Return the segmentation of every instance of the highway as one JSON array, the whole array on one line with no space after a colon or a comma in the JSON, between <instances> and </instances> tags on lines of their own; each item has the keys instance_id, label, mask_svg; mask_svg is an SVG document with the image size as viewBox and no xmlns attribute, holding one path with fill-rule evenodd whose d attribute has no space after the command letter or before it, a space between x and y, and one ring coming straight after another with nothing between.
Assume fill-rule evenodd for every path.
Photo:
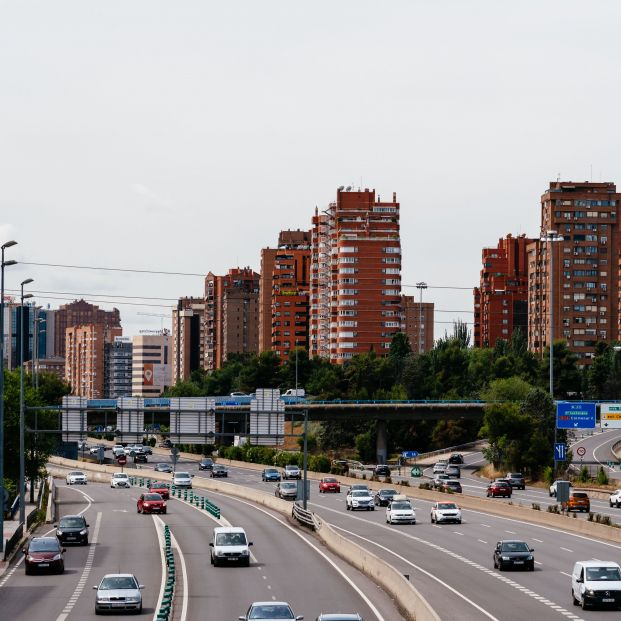
<instances>
[{"instance_id":1,"label":"highway","mask_svg":"<svg viewBox=\"0 0 621 621\"><path fill-rule=\"evenodd\" d=\"M211 619L218 620L235 619L244 613L251 602L258 600L284 600L290 602L296 614L312 620L321 612L360 612L364 619L387 621L402 618L389 598L370 580L318 545L315 537L288 525L282 516L237 499L214 495L211 499L221 507L222 523L243 526L253 543L251 567L211 567L209 559L211 532L217 521L205 513L177 499L170 499L168 514L161 517L169 526L179 548L178 575L187 575L187 596L183 598L183 589L178 585L179 598L175 620ZM112 489L104 484L90 484L84 487L59 485L60 515L84 513L90 525L91 544L87 546L68 546L65 558L66 569L63 575L25 575L21 558L0 579L0 607L3 619L37 621L62 621L94 618L94 592L91 588L105 573L132 572L145 586L143 616L153 618L162 580L162 562L156 528L161 516L138 515L135 509L139 489ZM48 526L40 528L37 535L51 531Z\"/></svg>"}]
</instances>

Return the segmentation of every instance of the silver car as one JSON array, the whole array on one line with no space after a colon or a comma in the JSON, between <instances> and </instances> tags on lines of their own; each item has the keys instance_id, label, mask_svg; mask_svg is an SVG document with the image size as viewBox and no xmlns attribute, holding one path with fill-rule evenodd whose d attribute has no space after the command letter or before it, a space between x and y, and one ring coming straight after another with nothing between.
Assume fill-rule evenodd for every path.
<instances>
[{"instance_id":1,"label":"silver car","mask_svg":"<svg viewBox=\"0 0 621 621\"><path fill-rule=\"evenodd\" d=\"M281 621L286 620L299 621L303 619L302 615L295 616L288 602L267 601L262 602L255 602L251 604L247 612L244 616L239 616L239 621L248 621L258 619L265 621Z\"/></svg>"},{"instance_id":2,"label":"silver car","mask_svg":"<svg viewBox=\"0 0 621 621\"><path fill-rule=\"evenodd\" d=\"M95 611L96 614L106 611L131 611L139 614L142 610L142 595L141 590L144 589L144 585L140 585L134 574L106 574L98 585L92 587L96 590Z\"/></svg>"}]
</instances>

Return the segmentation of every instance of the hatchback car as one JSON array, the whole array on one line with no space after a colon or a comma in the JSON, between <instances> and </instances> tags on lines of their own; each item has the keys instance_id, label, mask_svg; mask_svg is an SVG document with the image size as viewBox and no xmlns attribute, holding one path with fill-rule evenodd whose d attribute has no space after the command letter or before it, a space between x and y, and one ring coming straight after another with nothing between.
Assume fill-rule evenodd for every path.
<instances>
[{"instance_id":1,"label":"hatchback car","mask_svg":"<svg viewBox=\"0 0 621 621\"><path fill-rule=\"evenodd\" d=\"M70 471L66 476L66 481L67 485L71 485L78 484L87 485L87 477L85 473L81 471Z\"/></svg>"},{"instance_id":2,"label":"hatchback car","mask_svg":"<svg viewBox=\"0 0 621 621\"><path fill-rule=\"evenodd\" d=\"M137 501L137 513L148 514L158 513L163 514L167 514L167 509L166 502L160 494L156 493L145 493L140 495Z\"/></svg>"},{"instance_id":3,"label":"hatchback car","mask_svg":"<svg viewBox=\"0 0 621 621\"><path fill-rule=\"evenodd\" d=\"M454 522L460 524L462 521L462 516L460 508L456 503L450 502L435 502L432 506L430 516L431 523Z\"/></svg>"},{"instance_id":4,"label":"hatchback car","mask_svg":"<svg viewBox=\"0 0 621 621\"><path fill-rule=\"evenodd\" d=\"M285 602L269 601L264 602L256 602L252 603L244 616L239 616L240 621L262 620L265 621L279 621L288 620L299 621L303 620L303 616L294 614L289 604Z\"/></svg>"},{"instance_id":5,"label":"hatchback car","mask_svg":"<svg viewBox=\"0 0 621 621\"><path fill-rule=\"evenodd\" d=\"M286 465L282 472L282 476L283 480L292 479L301 479L301 473L300 468L296 465Z\"/></svg>"},{"instance_id":6,"label":"hatchback car","mask_svg":"<svg viewBox=\"0 0 621 621\"><path fill-rule=\"evenodd\" d=\"M88 545L89 532L88 525L85 518L80 515L68 515L61 518L56 526L56 536L60 543L78 543L84 545Z\"/></svg>"},{"instance_id":7,"label":"hatchback car","mask_svg":"<svg viewBox=\"0 0 621 621\"><path fill-rule=\"evenodd\" d=\"M125 473L116 473L112 475L110 487L113 488L127 488L131 487L131 482L129 476Z\"/></svg>"},{"instance_id":8,"label":"hatchback car","mask_svg":"<svg viewBox=\"0 0 621 621\"><path fill-rule=\"evenodd\" d=\"M282 499L291 500L295 500L297 497L297 484L293 482L288 482L286 481L277 483L275 490L274 495Z\"/></svg>"},{"instance_id":9,"label":"hatchback car","mask_svg":"<svg viewBox=\"0 0 621 621\"><path fill-rule=\"evenodd\" d=\"M435 475L431 485L435 488L439 488L442 486L443 482L450 479L449 475L442 473L440 473Z\"/></svg>"},{"instance_id":10,"label":"hatchback car","mask_svg":"<svg viewBox=\"0 0 621 621\"><path fill-rule=\"evenodd\" d=\"M168 473L172 473L173 469L171 465L166 463L159 463L155 465L154 470L155 472Z\"/></svg>"},{"instance_id":11,"label":"hatchback car","mask_svg":"<svg viewBox=\"0 0 621 621\"><path fill-rule=\"evenodd\" d=\"M134 463L147 463L148 459L146 454L142 452L136 452L133 457Z\"/></svg>"},{"instance_id":12,"label":"hatchback car","mask_svg":"<svg viewBox=\"0 0 621 621\"><path fill-rule=\"evenodd\" d=\"M281 480L281 476L279 472L276 468L267 468L262 471L262 476L261 474L262 481L266 482L271 481L275 481L277 482Z\"/></svg>"},{"instance_id":13,"label":"hatchback car","mask_svg":"<svg viewBox=\"0 0 621 621\"><path fill-rule=\"evenodd\" d=\"M133 574L118 574L109 574L105 575L99 585L92 586L96 590L95 609L95 614L111 611L119 612L124 611L130 611L140 614L142 610L142 595L141 591L145 585L141 585Z\"/></svg>"},{"instance_id":14,"label":"hatchback car","mask_svg":"<svg viewBox=\"0 0 621 621\"><path fill-rule=\"evenodd\" d=\"M440 488L441 491L452 493L462 493L462 488L461 484L458 480L452 479L449 479L442 481Z\"/></svg>"},{"instance_id":15,"label":"hatchback car","mask_svg":"<svg viewBox=\"0 0 621 621\"><path fill-rule=\"evenodd\" d=\"M567 511L573 511L590 512L590 500L588 494L584 492L574 492L570 494L569 499L567 503Z\"/></svg>"},{"instance_id":16,"label":"hatchback car","mask_svg":"<svg viewBox=\"0 0 621 621\"><path fill-rule=\"evenodd\" d=\"M448 460L448 464L453 464L460 465L464 463L464 460L463 455L458 453L453 453L455 454L451 454Z\"/></svg>"},{"instance_id":17,"label":"hatchback car","mask_svg":"<svg viewBox=\"0 0 621 621\"><path fill-rule=\"evenodd\" d=\"M386 522L390 524L400 523L415 524L416 522L416 515L415 510L408 498L402 495L396 495L386 509Z\"/></svg>"},{"instance_id":18,"label":"hatchback car","mask_svg":"<svg viewBox=\"0 0 621 621\"><path fill-rule=\"evenodd\" d=\"M499 496L504 497L511 498L512 494L512 489L510 485L505 481L493 481L488 485L486 493L486 497L497 497Z\"/></svg>"},{"instance_id":19,"label":"hatchback car","mask_svg":"<svg viewBox=\"0 0 621 621\"><path fill-rule=\"evenodd\" d=\"M374 504L377 506L388 506L394 497L398 494L397 490L386 488L377 491L374 496Z\"/></svg>"},{"instance_id":20,"label":"hatchback car","mask_svg":"<svg viewBox=\"0 0 621 621\"><path fill-rule=\"evenodd\" d=\"M53 572L61 574L64 572L64 558L65 548L62 547L57 537L33 537L23 549L25 557L25 573L29 575L36 571L40 571Z\"/></svg>"},{"instance_id":21,"label":"hatchback car","mask_svg":"<svg viewBox=\"0 0 621 621\"><path fill-rule=\"evenodd\" d=\"M148 492L159 494L164 500L168 500L170 495L169 490L169 486L167 483L160 481L150 481L147 486Z\"/></svg>"},{"instance_id":22,"label":"hatchback car","mask_svg":"<svg viewBox=\"0 0 621 621\"><path fill-rule=\"evenodd\" d=\"M533 555L534 549L530 548L528 544L523 541L517 540L500 540L496 545L493 555L494 568L498 568L501 571L506 568L512 567L517 568L522 568L530 571L534 571L534 557Z\"/></svg>"},{"instance_id":23,"label":"hatchback car","mask_svg":"<svg viewBox=\"0 0 621 621\"><path fill-rule=\"evenodd\" d=\"M330 493L328 492L336 493L341 493L340 482L336 478L332 477L325 477L320 480L319 485L319 493Z\"/></svg>"},{"instance_id":24,"label":"hatchback car","mask_svg":"<svg viewBox=\"0 0 621 621\"><path fill-rule=\"evenodd\" d=\"M376 476L385 476L390 477L391 475L391 471L389 466L387 465L377 465L374 472Z\"/></svg>"},{"instance_id":25,"label":"hatchback car","mask_svg":"<svg viewBox=\"0 0 621 621\"><path fill-rule=\"evenodd\" d=\"M446 468L444 472L446 475L453 479L457 478L457 479L461 477L461 471L459 467L459 466L449 464Z\"/></svg>"},{"instance_id":26,"label":"hatchback car","mask_svg":"<svg viewBox=\"0 0 621 621\"><path fill-rule=\"evenodd\" d=\"M518 472L508 472L505 477L508 481L512 488L518 489L525 490L525 480L523 474Z\"/></svg>"},{"instance_id":27,"label":"hatchback car","mask_svg":"<svg viewBox=\"0 0 621 621\"><path fill-rule=\"evenodd\" d=\"M609 504L611 508L614 506L617 508L621 508L621 489L618 489L611 493L611 494L609 498Z\"/></svg>"},{"instance_id":28,"label":"hatchback car","mask_svg":"<svg viewBox=\"0 0 621 621\"><path fill-rule=\"evenodd\" d=\"M433 472L434 476L435 474L444 473L446 469L447 465L445 462L437 462L433 467Z\"/></svg>"},{"instance_id":29,"label":"hatchback car","mask_svg":"<svg viewBox=\"0 0 621 621\"><path fill-rule=\"evenodd\" d=\"M214 463L213 459L209 458L203 458L199 463L199 470L203 471L206 470L210 470L214 467Z\"/></svg>"},{"instance_id":30,"label":"hatchback car","mask_svg":"<svg viewBox=\"0 0 621 621\"><path fill-rule=\"evenodd\" d=\"M224 465L220 464L214 464L211 470L211 477L214 478L219 477L223 477L228 478L228 470Z\"/></svg>"}]
</instances>

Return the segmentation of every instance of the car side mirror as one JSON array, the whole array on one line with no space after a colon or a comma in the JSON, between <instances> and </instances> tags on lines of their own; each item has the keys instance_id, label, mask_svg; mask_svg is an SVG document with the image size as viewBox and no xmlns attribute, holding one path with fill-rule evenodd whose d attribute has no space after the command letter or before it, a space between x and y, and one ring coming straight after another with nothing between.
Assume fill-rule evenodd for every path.
<instances>
[{"instance_id":1,"label":"car side mirror","mask_svg":"<svg viewBox=\"0 0 621 621\"><path fill-rule=\"evenodd\" d=\"M56 524L52 525L56 528L58 528L58 524Z\"/></svg>"},{"instance_id":2,"label":"car side mirror","mask_svg":"<svg viewBox=\"0 0 621 621\"><path fill-rule=\"evenodd\" d=\"M90 523L89 525L87 522L86 527L90 527Z\"/></svg>"},{"instance_id":3,"label":"car side mirror","mask_svg":"<svg viewBox=\"0 0 621 621\"><path fill-rule=\"evenodd\" d=\"M305 618L301 615L297 615L299 616L296 616L296 621L301 621Z\"/></svg>"},{"instance_id":4,"label":"car side mirror","mask_svg":"<svg viewBox=\"0 0 621 621\"><path fill-rule=\"evenodd\" d=\"M253 542L250 542L249 541L248 546L252 546L253 544Z\"/></svg>"},{"instance_id":5,"label":"car side mirror","mask_svg":"<svg viewBox=\"0 0 621 621\"><path fill-rule=\"evenodd\" d=\"M238 619L240 621L244 621L246 620L246 616L239 616Z\"/></svg>"},{"instance_id":6,"label":"car side mirror","mask_svg":"<svg viewBox=\"0 0 621 621\"><path fill-rule=\"evenodd\" d=\"M138 590L142 590L145 589L145 585L140 584L138 588L140 589Z\"/></svg>"},{"instance_id":7,"label":"car side mirror","mask_svg":"<svg viewBox=\"0 0 621 621\"><path fill-rule=\"evenodd\" d=\"M213 543L209 543L210 548L211 547L214 547L214 544Z\"/></svg>"},{"instance_id":8,"label":"car side mirror","mask_svg":"<svg viewBox=\"0 0 621 621\"><path fill-rule=\"evenodd\" d=\"M581 583L584 581L580 578L577 578L576 581L577 583Z\"/></svg>"},{"instance_id":9,"label":"car side mirror","mask_svg":"<svg viewBox=\"0 0 621 621\"><path fill-rule=\"evenodd\" d=\"M65 553L66 552L66 548L62 548L62 553Z\"/></svg>"},{"instance_id":10,"label":"car side mirror","mask_svg":"<svg viewBox=\"0 0 621 621\"><path fill-rule=\"evenodd\" d=\"M534 548L530 548L530 552L534 552L536 550Z\"/></svg>"},{"instance_id":11,"label":"car side mirror","mask_svg":"<svg viewBox=\"0 0 621 621\"><path fill-rule=\"evenodd\" d=\"M93 590L97 590L98 588L98 586L97 585L93 585L92 588Z\"/></svg>"},{"instance_id":12,"label":"car side mirror","mask_svg":"<svg viewBox=\"0 0 621 621\"><path fill-rule=\"evenodd\" d=\"M27 554L27 548L23 548L22 551L23 554Z\"/></svg>"}]
</instances>

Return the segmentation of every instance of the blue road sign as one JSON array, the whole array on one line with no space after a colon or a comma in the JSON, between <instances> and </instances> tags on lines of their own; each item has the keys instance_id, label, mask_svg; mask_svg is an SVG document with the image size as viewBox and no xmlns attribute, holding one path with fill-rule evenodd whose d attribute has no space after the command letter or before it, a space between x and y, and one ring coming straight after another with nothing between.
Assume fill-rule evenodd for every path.
<instances>
[{"instance_id":1,"label":"blue road sign","mask_svg":"<svg viewBox=\"0 0 621 621\"><path fill-rule=\"evenodd\" d=\"M566 447L565 443L555 443L554 448L554 461L565 461L566 457Z\"/></svg>"},{"instance_id":2,"label":"blue road sign","mask_svg":"<svg viewBox=\"0 0 621 621\"><path fill-rule=\"evenodd\" d=\"M557 429L591 429L595 428L596 414L596 405L593 403L579 402L557 402Z\"/></svg>"},{"instance_id":3,"label":"blue road sign","mask_svg":"<svg viewBox=\"0 0 621 621\"><path fill-rule=\"evenodd\" d=\"M406 459L415 458L419 456L419 452L417 451L406 451L402 452L402 457Z\"/></svg>"}]
</instances>

